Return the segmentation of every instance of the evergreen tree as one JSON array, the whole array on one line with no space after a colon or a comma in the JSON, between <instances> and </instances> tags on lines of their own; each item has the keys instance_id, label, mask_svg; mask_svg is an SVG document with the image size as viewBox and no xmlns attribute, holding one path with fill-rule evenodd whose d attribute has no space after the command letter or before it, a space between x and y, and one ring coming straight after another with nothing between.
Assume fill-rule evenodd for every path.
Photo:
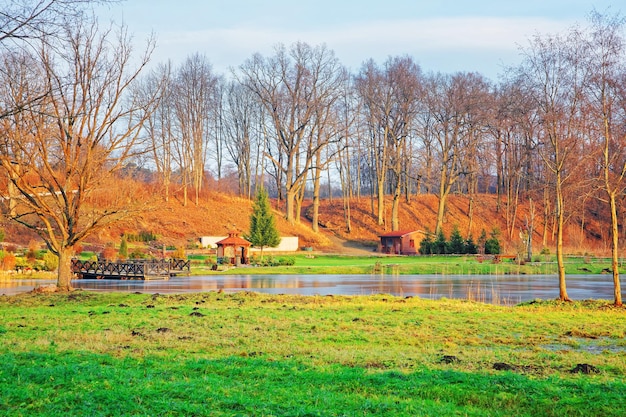
<instances>
[{"instance_id":1,"label":"evergreen tree","mask_svg":"<svg viewBox=\"0 0 626 417\"><path fill-rule=\"evenodd\" d=\"M478 253L478 249L477 245L473 240L473 238L471 234L470 234L468 238L465 242L464 249L464 253L467 254L476 254Z\"/></svg>"},{"instance_id":2,"label":"evergreen tree","mask_svg":"<svg viewBox=\"0 0 626 417\"><path fill-rule=\"evenodd\" d=\"M125 236L122 236L121 243L120 242L119 257L122 259L126 259L128 256L128 245Z\"/></svg>"},{"instance_id":3,"label":"evergreen tree","mask_svg":"<svg viewBox=\"0 0 626 417\"><path fill-rule=\"evenodd\" d=\"M485 254L485 244L487 240L487 235L485 230L483 229L482 228L481 232L480 236L479 236L477 244L479 251L480 254Z\"/></svg>"},{"instance_id":4,"label":"evergreen tree","mask_svg":"<svg viewBox=\"0 0 626 417\"><path fill-rule=\"evenodd\" d=\"M485 241L485 253L488 254L499 254L500 252L499 230L497 229L493 229L491 233L491 237Z\"/></svg>"},{"instance_id":5,"label":"evergreen tree","mask_svg":"<svg viewBox=\"0 0 626 417\"><path fill-rule=\"evenodd\" d=\"M443 231L441 230L440 229L436 236L436 238L433 244L433 252L437 254L446 254L447 252L447 243L445 235Z\"/></svg>"},{"instance_id":6,"label":"evergreen tree","mask_svg":"<svg viewBox=\"0 0 626 417\"><path fill-rule=\"evenodd\" d=\"M250 220L250 230L249 234L243 237L251 242L253 246L261 248L261 261L263 258L263 249L266 247L274 247L278 246L281 240L275 222L274 214L272 212L267 193L265 189L261 188L257 194Z\"/></svg>"},{"instance_id":7,"label":"evergreen tree","mask_svg":"<svg viewBox=\"0 0 626 417\"><path fill-rule=\"evenodd\" d=\"M452 231L450 236L450 240L448 243L448 253L453 254L460 254L464 253L465 245L464 239L461 235L459 228L455 225Z\"/></svg>"}]
</instances>

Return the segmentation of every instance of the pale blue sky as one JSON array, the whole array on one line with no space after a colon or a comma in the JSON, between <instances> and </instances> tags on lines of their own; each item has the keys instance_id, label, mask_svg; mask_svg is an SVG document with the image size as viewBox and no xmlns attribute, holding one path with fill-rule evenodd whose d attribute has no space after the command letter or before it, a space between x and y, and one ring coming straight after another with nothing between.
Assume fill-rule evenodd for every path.
<instances>
[{"instance_id":1,"label":"pale blue sky","mask_svg":"<svg viewBox=\"0 0 626 417\"><path fill-rule=\"evenodd\" d=\"M529 37L536 33L558 33L576 23L585 24L588 14L594 8L600 12L625 13L624 6L615 0L485 0L481 1L461 0L381 0L267 0L263 1L241 0L127 0L122 3L99 10L99 16L125 22L137 41L143 41L152 30L157 36L157 49L152 57L155 62L171 61L178 65L189 55L198 52L206 55L217 72L227 74L230 67L237 67L256 52L269 56L278 42L288 45L299 40L314 45L325 43L349 69L357 71L363 61L373 58L380 63L390 56L409 54L419 63L424 71L454 72L459 71L477 71L495 80L504 66L515 65L519 60L519 45L526 45Z\"/></svg>"}]
</instances>

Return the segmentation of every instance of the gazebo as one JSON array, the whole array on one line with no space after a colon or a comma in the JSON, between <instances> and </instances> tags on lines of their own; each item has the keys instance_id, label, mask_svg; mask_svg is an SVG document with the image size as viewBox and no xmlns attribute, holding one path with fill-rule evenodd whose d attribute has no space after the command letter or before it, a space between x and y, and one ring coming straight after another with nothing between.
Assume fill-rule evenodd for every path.
<instances>
[{"instance_id":1,"label":"gazebo","mask_svg":"<svg viewBox=\"0 0 626 417\"><path fill-rule=\"evenodd\" d=\"M249 258L248 251L252 243L240 237L236 231L230 231L227 238L226 238L216 242L217 248L217 257L222 259L226 262L234 265L249 264Z\"/></svg>"}]
</instances>

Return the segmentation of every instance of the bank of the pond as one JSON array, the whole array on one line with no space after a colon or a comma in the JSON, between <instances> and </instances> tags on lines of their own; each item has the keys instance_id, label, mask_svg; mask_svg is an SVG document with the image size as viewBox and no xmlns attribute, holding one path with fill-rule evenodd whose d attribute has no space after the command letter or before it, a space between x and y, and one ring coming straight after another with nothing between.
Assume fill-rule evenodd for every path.
<instances>
[{"instance_id":1,"label":"bank of the pond","mask_svg":"<svg viewBox=\"0 0 626 417\"><path fill-rule=\"evenodd\" d=\"M23 416L56 415L199 415L215 416L238 415L394 415L555 416L588 415L618 416L625 415L626 325L624 311L602 302L567 303L535 302L515 307L502 307L470 302L385 296L351 297L266 295L255 293L226 294L218 292L166 295L77 292L66 294L0 296L0 415Z\"/></svg>"},{"instance_id":2,"label":"bank of the pond","mask_svg":"<svg viewBox=\"0 0 626 417\"><path fill-rule=\"evenodd\" d=\"M217 274L243 274L247 275L260 274L370 274L375 273L409 275L490 275L513 274L539 275L556 274L557 266L553 257L548 255L537 256L532 262L520 262L516 259L506 258L496 262L493 257L452 255L446 256L408 256L386 255L358 256L318 254L297 254L289 256L266 256L262 264L270 263L271 266L248 265L236 267L232 266L220 266L216 272L212 263L214 259L210 256L197 256L193 258L191 272L196 275ZM567 275L592 274L610 274L611 261L609 259L589 256L570 256L566 258L565 267Z\"/></svg>"}]
</instances>

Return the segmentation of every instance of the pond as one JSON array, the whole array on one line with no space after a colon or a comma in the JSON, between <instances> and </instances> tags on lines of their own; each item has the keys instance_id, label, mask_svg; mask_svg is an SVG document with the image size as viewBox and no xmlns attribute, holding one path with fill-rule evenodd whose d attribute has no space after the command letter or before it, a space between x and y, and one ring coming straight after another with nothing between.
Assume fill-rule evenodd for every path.
<instances>
[{"instance_id":1,"label":"pond","mask_svg":"<svg viewBox=\"0 0 626 417\"><path fill-rule=\"evenodd\" d=\"M91 291L111 291L154 293L178 293L216 291L220 290L226 292L249 291L277 294L318 295L362 295L387 294L406 297L413 296L432 299L447 298L464 299L497 304L514 304L535 299L554 299L558 297L558 278L554 275L375 275L219 275L180 277L164 280L143 281L139 280L73 280L73 287ZM567 277L567 289L569 297L576 300L589 299L600 299L613 300L612 275L572 275ZM55 282L47 280L10 280L0 282L0 294L10 295L32 290L35 286L46 285Z\"/></svg>"}]
</instances>

